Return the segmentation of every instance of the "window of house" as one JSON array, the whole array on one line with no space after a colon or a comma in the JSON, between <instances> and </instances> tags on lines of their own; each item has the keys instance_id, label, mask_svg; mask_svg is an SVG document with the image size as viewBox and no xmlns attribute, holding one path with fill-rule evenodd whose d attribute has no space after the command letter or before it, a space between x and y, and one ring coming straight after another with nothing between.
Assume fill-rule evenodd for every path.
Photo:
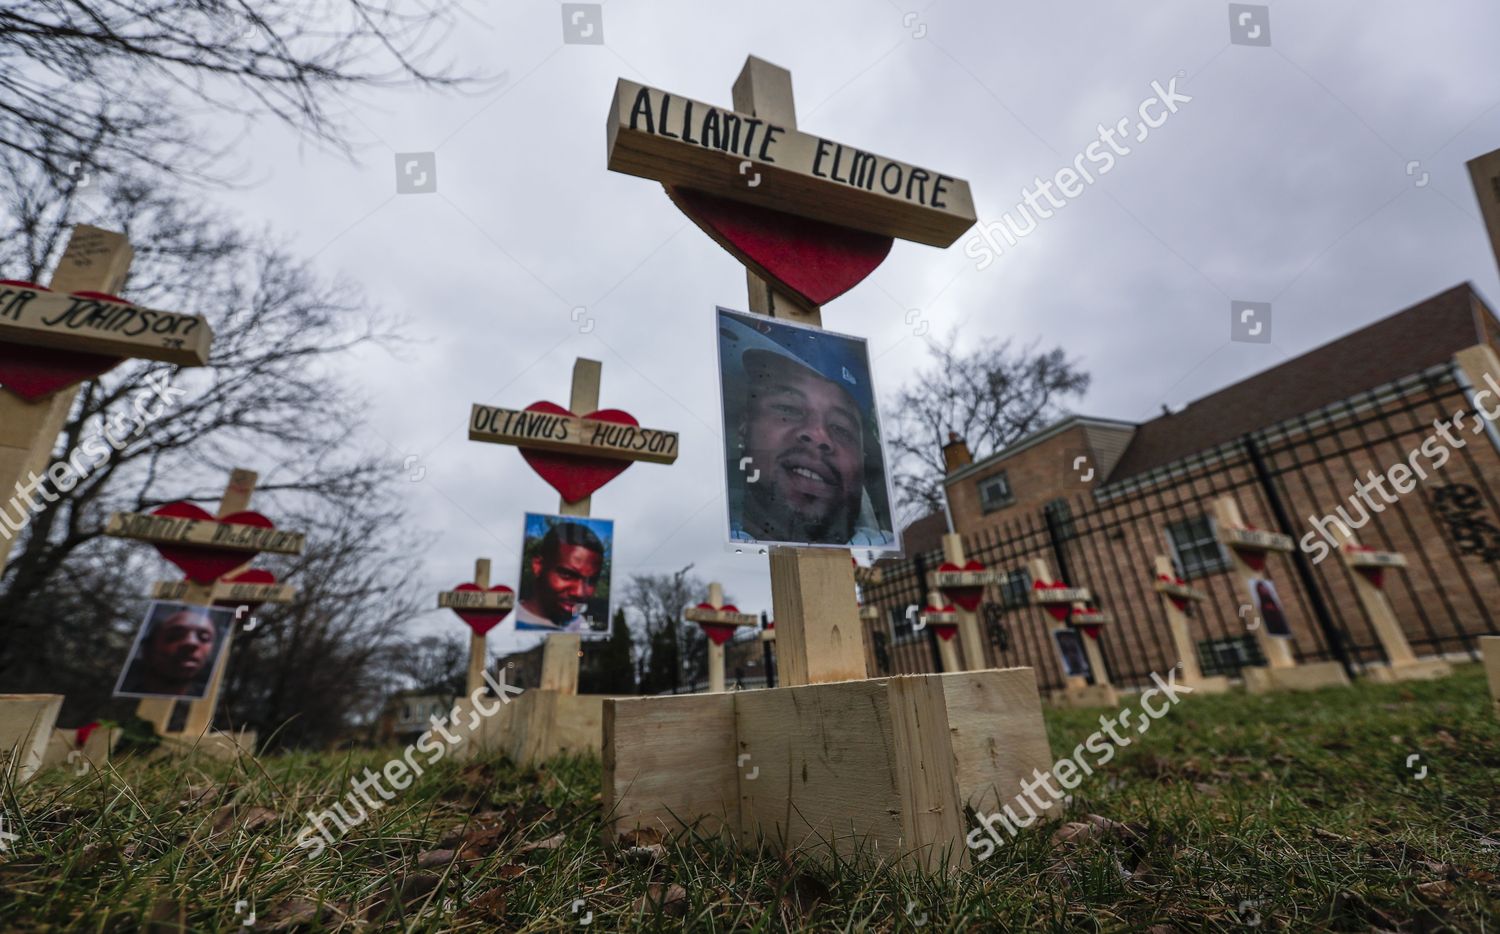
<instances>
[{"instance_id":1,"label":"window of house","mask_svg":"<svg viewBox=\"0 0 1500 934\"><path fill-rule=\"evenodd\" d=\"M1217 538L1213 523L1206 515L1169 524L1167 530L1177 564L1185 578L1192 578L1228 569L1230 565L1229 557Z\"/></svg>"},{"instance_id":2,"label":"window of house","mask_svg":"<svg viewBox=\"0 0 1500 934\"><path fill-rule=\"evenodd\" d=\"M1066 498L1058 498L1045 504L1044 511L1057 535L1060 539L1067 540L1076 537L1076 532L1071 513L1071 506Z\"/></svg>"},{"instance_id":3,"label":"window of house","mask_svg":"<svg viewBox=\"0 0 1500 934\"><path fill-rule=\"evenodd\" d=\"M988 513L1011 504L1014 500L1007 473L1003 471L979 481L978 490L983 512Z\"/></svg>"},{"instance_id":4,"label":"window of house","mask_svg":"<svg viewBox=\"0 0 1500 934\"><path fill-rule=\"evenodd\" d=\"M1203 676L1210 677L1218 675L1238 676L1243 668L1264 666L1266 661L1254 635L1246 635L1236 637L1202 640L1197 642L1196 647Z\"/></svg>"},{"instance_id":5,"label":"window of house","mask_svg":"<svg viewBox=\"0 0 1500 934\"><path fill-rule=\"evenodd\" d=\"M1023 568L1008 573L1001 581L999 586L1002 604L1005 608L1010 609L1024 607L1031 603L1032 580L1028 570Z\"/></svg>"}]
</instances>

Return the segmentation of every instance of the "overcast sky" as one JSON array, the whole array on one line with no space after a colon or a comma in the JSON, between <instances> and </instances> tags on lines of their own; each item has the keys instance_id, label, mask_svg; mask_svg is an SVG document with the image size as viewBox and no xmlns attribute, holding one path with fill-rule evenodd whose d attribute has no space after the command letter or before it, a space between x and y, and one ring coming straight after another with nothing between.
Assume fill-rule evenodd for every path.
<instances>
[{"instance_id":1,"label":"overcast sky","mask_svg":"<svg viewBox=\"0 0 1500 934\"><path fill-rule=\"evenodd\" d=\"M535 0L477 7L446 44L456 64L507 76L504 84L478 97L411 91L365 95L348 115L357 161L318 151L279 126L259 126L245 155L260 183L220 197L254 224L268 223L326 271L361 281L373 303L404 315L416 340L401 360L373 351L347 363L369 396L367 442L408 473L412 516L437 542L422 558L431 592L470 580L475 557L493 558L496 583L516 584L523 512L556 510L557 496L511 448L468 442L465 420L474 401L519 408L543 398L566 404L574 357L603 361L602 406L627 409L644 425L681 431L681 455L675 466L635 465L593 497L594 515L616 519L616 578L694 565L748 612L770 607L767 561L727 547L712 309L747 305L742 268L679 213L655 183L605 170L605 114L618 76L725 107L747 53L792 70L802 130L970 180L981 223L1015 210L1025 187L1073 163L1106 126L1131 118L1157 81L1193 98L1095 182L981 272L961 241L947 251L901 242L869 280L824 309L825 327L869 338L878 384L888 398L925 358L919 330L1065 346L1095 377L1080 413L1142 421L1469 279L1494 296L1496 271L1463 163L1500 145L1500 82L1495 81L1500 12L1493 3L1279 2L1269 8L1269 45L1232 44L1229 5L1201 0L1137 4L947 0L905 6L896 0L728 3L693 0L610 0L602 5L603 44L565 44L561 4ZM1272 344L1230 343L1230 301L1272 302ZM436 194L396 194L395 152L435 152ZM462 624L435 610L412 625L442 631ZM490 637L496 652L518 645L509 623ZM1253 13L1242 35L1267 36Z\"/></svg>"}]
</instances>

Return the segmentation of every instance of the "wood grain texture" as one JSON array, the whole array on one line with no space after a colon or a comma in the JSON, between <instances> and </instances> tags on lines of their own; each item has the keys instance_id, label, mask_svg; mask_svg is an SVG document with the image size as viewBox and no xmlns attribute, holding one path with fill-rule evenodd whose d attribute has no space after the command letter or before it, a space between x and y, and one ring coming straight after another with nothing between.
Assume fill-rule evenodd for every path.
<instances>
[{"instance_id":1,"label":"wood grain texture","mask_svg":"<svg viewBox=\"0 0 1500 934\"><path fill-rule=\"evenodd\" d=\"M1033 770L1050 770L1053 759L1045 728L1034 670L1025 667L944 675L943 681L960 804L988 813L1011 801L1019 793L1021 781L1032 778Z\"/></svg>"},{"instance_id":2,"label":"wood grain texture","mask_svg":"<svg viewBox=\"0 0 1500 934\"><path fill-rule=\"evenodd\" d=\"M0 776L19 785L29 780L42 766L63 702L63 696L55 694L0 694Z\"/></svg>"},{"instance_id":3,"label":"wood grain texture","mask_svg":"<svg viewBox=\"0 0 1500 934\"><path fill-rule=\"evenodd\" d=\"M842 549L773 549L770 559L774 617L776 621L778 662L782 683L788 687L866 678L863 630L859 620L850 555Z\"/></svg>"},{"instance_id":4,"label":"wood grain texture","mask_svg":"<svg viewBox=\"0 0 1500 934\"><path fill-rule=\"evenodd\" d=\"M739 829L739 792L734 707L737 694L705 694L604 700L603 709L603 777L602 804L606 842L613 843L619 833L645 827L669 835L689 826L706 835Z\"/></svg>"}]
</instances>

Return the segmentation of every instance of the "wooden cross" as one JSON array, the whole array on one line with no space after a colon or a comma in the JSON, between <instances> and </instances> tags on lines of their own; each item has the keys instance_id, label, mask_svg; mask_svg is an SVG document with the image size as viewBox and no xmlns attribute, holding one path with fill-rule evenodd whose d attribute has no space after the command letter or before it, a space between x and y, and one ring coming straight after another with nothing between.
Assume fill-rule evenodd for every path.
<instances>
[{"instance_id":1,"label":"wooden cross","mask_svg":"<svg viewBox=\"0 0 1500 934\"><path fill-rule=\"evenodd\" d=\"M75 400L79 383L108 369L124 357L169 361L182 366L206 365L213 332L202 317L139 308L127 302L101 298L123 287L134 252L125 236L88 225L76 225L46 291L18 285L0 284L0 345L20 345L50 364L40 383L0 388L0 496L7 498L38 474L45 474L55 444ZM0 536L0 573L5 568L14 539ZM0 370L0 387L7 382Z\"/></svg>"},{"instance_id":2,"label":"wooden cross","mask_svg":"<svg viewBox=\"0 0 1500 934\"><path fill-rule=\"evenodd\" d=\"M708 627L737 627L758 625L759 617L753 614L742 613L735 607L725 607L722 584L712 581L709 588L709 597L706 606L688 608L683 615L684 620L699 623L707 636L707 649L709 680L709 692L720 693L726 689L724 644L715 639Z\"/></svg>"},{"instance_id":3,"label":"wooden cross","mask_svg":"<svg viewBox=\"0 0 1500 934\"><path fill-rule=\"evenodd\" d=\"M1233 496L1223 496L1214 501L1213 512L1218 540L1228 548L1235 576L1241 581L1247 607L1256 604L1253 591L1255 579L1263 576L1266 557L1269 552L1290 553L1296 548L1291 537L1280 533L1248 528ZM1263 620L1253 631L1267 663L1266 669L1247 668L1242 671L1247 689L1253 692L1281 689L1304 689L1333 684L1348 684L1347 677L1339 665L1332 663L1302 666L1298 664L1291 649L1292 639L1271 636Z\"/></svg>"},{"instance_id":4,"label":"wooden cross","mask_svg":"<svg viewBox=\"0 0 1500 934\"><path fill-rule=\"evenodd\" d=\"M438 607L453 610L471 626L471 640L466 679L465 696L471 697L485 686L484 675L488 660L487 645L487 631L497 620L483 618L495 616L502 617L510 612L514 605L514 592L508 588L491 589L491 563L489 559L476 559L473 584L475 589L457 589L438 593Z\"/></svg>"},{"instance_id":5,"label":"wooden cross","mask_svg":"<svg viewBox=\"0 0 1500 934\"><path fill-rule=\"evenodd\" d=\"M304 534L217 521L248 510L259 475L246 469L233 470L214 519L166 518L150 514L122 513L112 515L105 529L107 535L163 545L195 545L228 552L246 552L247 561L213 581L202 583L189 580L171 586L172 592L180 594L175 601L194 606L213 606L231 579L245 570L257 551L294 555L301 553L306 543ZM183 735L195 741L211 729L232 645L232 627L221 648L203 700L191 700ZM169 698L143 698L137 708L138 716L154 723L159 734L167 735L177 701ZM268 595L280 596L279 588Z\"/></svg>"},{"instance_id":6,"label":"wooden cross","mask_svg":"<svg viewBox=\"0 0 1500 934\"><path fill-rule=\"evenodd\" d=\"M676 462L679 438L675 432L644 428L623 422L589 418L598 409L603 364L580 357L575 361L568 411L562 412L542 402L521 411L474 404L470 419L469 440L514 446L528 450L629 463L639 461L666 464ZM576 695L582 639L579 633L550 633L544 641L541 689ZM559 515L590 517L592 489L573 486L569 465L558 467L548 466L543 478L560 490ZM564 490L575 490L572 499Z\"/></svg>"},{"instance_id":7,"label":"wooden cross","mask_svg":"<svg viewBox=\"0 0 1500 934\"><path fill-rule=\"evenodd\" d=\"M1418 660L1414 653L1384 590L1384 575L1387 570L1407 568L1405 556L1395 552L1382 552L1362 547L1353 532L1336 521L1333 530L1343 562L1351 570L1355 592L1382 647L1389 665L1384 668L1366 668L1363 675L1377 681L1417 680L1444 677L1451 673L1451 665L1440 659Z\"/></svg>"},{"instance_id":8,"label":"wooden cross","mask_svg":"<svg viewBox=\"0 0 1500 934\"><path fill-rule=\"evenodd\" d=\"M1207 599L1207 593L1189 586L1176 576L1176 570L1170 558L1164 555L1156 555L1154 562L1156 577L1154 586L1169 624L1172 639L1179 658L1178 667L1181 672L1180 682L1197 692L1208 693L1222 693L1229 688L1227 677L1219 676L1205 679L1199 662L1186 608L1191 603L1201 603Z\"/></svg>"},{"instance_id":9,"label":"wooden cross","mask_svg":"<svg viewBox=\"0 0 1500 934\"><path fill-rule=\"evenodd\" d=\"M1495 715L1500 719L1500 636L1482 636L1480 640L1483 663Z\"/></svg>"},{"instance_id":10,"label":"wooden cross","mask_svg":"<svg viewBox=\"0 0 1500 934\"><path fill-rule=\"evenodd\" d=\"M969 568L961 535L949 532L942 539L945 564L954 566L957 570L940 568L929 575L931 585L944 595L945 599L956 606L958 614L958 628L963 655L969 671L989 668L984 649L985 643L976 612L985 587L998 583L1000 575L996 571L985 568Z\"/></svg>"},{"instance_id":11,"label":"wooden cross","mask_svg":"<svg viewBox=\"0 0 1500 934\"><path fill-rule=\"evenodd\" d=\"M766 255L714 222L716 199L727 199L744 208L783 212L812 225L795 231L806 250L819 241L836 241L868 256L876 266L883 255L880 238L899 238L940 246L950 245L976 222L967 182L844 146L798 130L790 71L751 56L734 83L732 112L619 79L607 124L610 169L662 182L669 195L691 218L746 266L750 312L821 328L821 311L813 293L833 295L857 281L874 265L829 292L787 284L793 277ZM770 553L774 613L778 623L778 657L784 686L795 686L863 679L867 676L864 632L859 620L850 553L841 549L776 547ZM738 222L779 224L783 221L739 214ZM803 272L806 262L793 262L794 272Z\"/></svg>"},{"instance_id":12,"label":"wooden cross","mask_svg":"<svg viewBox=\"0 0 1500 934\"><path fill-rule=\"evenodd\" d=\"M918 614L924 628L932 628L938 637L940 659L945 673L963 670L953 638L961 623L961 616L957 609L947 604L942 593L935 588L928 592L928 607Z\"/></svg>"},{"instance_id":13,"label":"wooden cross","mask_svg":"<svg viewBox=\"0 0 1500 934\"><path fill-rule=\"evenodd\" d=\"M1083 676L1065 675L1065 698L1072 703L1113 707L1117 702L1117 695L1107 671L1097 635L1085 633L1082 639L1093 679L1092 687ZM1042 605L1066 604L1070 609L1065 623L1074 630L1100 626L1111 621L1109 615L1089 610L1086 603L1093 598L1088 588L1044 586L1032 589L1032 602ZM1045 559L1035 558L1029 562L1031 577L1036 584L1050 585L1056 582Z\"/></svg>"}]
</instances>

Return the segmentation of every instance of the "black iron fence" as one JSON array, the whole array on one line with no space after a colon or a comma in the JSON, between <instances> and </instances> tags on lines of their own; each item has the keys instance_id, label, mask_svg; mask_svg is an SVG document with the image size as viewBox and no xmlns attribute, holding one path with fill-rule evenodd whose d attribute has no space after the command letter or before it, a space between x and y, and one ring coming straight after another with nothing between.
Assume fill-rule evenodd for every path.
<instances>
[{"instance_id":1,"label":"black iron fence","mask_svg":"<svg viewBox=\"0 0 1500 934\"><path fill-rule=\"evenodd\" d=\"M1206 674L1235 674L1243 666L1264 664L1252 632L1258 618L1213 533L1213 502L1225 496L1234 498L1249 525L1285 533L1300 542L1314 529L1310 519L1330 515L1341 505L1356 522L1355 486L1402 464L1425 473L1408 492L1378 499L1356 534L1363 546L1404 554L1409 567L1385 574L1383 589L1416 654L1477 657L1477 637L1498 632L1493 606L1500 606L1500 504L1494 490L1500 479L1499 437L1477 417L1452 367L1442 366L1144 474L1005 519L964 537L966 555L1005 575L1001 583L987 588L980 614L985 665L1034 667L1043 690L1062 687L1064 675L1050 633L1058 623L1031 600L1029 562L1042 557L1057 579L1091 590L1096 606L1114 616L1099 643L1111 678L1119 686L1140 686L1178 662L1164 610L1155 589L1155 556L1171 556L1178 573L1209 598L1188 608L1196 650ZM1339 661L1353 674L1386 660L1381 644L1355 593L1353 575L1335 550L1319 561L1301 549L1267 564L1294 630L1294 653L1300 662ZM931 631L919 628L914 610L926 605L924 576L943 560L937 551L883 563L883 581L862 588L863 603L880 609L879 619L867 622L872 675L941 670ZM1455 445L1433 425L1465 412Z\"/></svg>"}]
</instances>

